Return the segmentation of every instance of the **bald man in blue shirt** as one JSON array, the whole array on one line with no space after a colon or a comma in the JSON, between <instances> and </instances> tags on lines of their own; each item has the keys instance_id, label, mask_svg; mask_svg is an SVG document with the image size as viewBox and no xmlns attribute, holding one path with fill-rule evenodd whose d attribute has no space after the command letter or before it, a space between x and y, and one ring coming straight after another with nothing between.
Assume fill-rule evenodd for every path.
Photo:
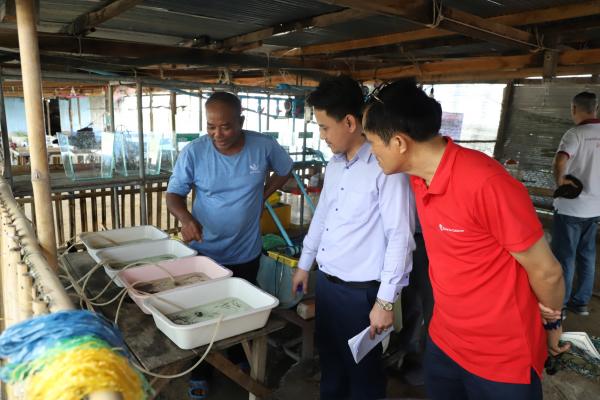
<instances>
[{"instance_id":1,"label":"bald man in blue shirt","mask_svg":"<svg viewBox=\"0 0 600 400\"><path fill-rule=\"evenodd\" d=\"M287 181L292 168L292 160L285 150L271 137L242 129L244 118L241 114L241 102L237 96L226 92L216 92L206 101L206 110L208 135L200 137L185 147L179 156L167 189L167 208L181 222L183 239L200 253L231 269L234 275L255 283L262 246L259 223L264 201ZM193 187L196 194L191 213L187 208L185 199ZM274 171L273 175L269 176L270 171Z\"/></svg>"}]
</instances>

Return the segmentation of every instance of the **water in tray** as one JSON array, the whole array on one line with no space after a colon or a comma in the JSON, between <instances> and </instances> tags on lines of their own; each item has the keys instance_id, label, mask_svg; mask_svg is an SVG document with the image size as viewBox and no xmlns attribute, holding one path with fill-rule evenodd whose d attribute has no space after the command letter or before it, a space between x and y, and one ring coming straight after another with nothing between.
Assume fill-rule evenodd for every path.
<instances>
[{"instance_id":1,"label":"water in tray","mask_svg":"<svg viewBox=\"0 0 600 400\"><path fill-rule=\"evenodd\" d=\"M225 317L235 314L239 314L252 309L253 308L238 298L230 297L210 303L202 305L189 309L166 315L170 320L176 324L183 325L189 325L205 321L216 319L221 315Z\"/></svg>"},{"instance_id":2,"label":"water in tray","mask_svg":"<svg viewBox=\"0 0 600 400\"><path fill-rule=\"evenodd\" d=\"M144 293L152 294L171 289L209 280L209 276L201 272L191 273L173 277L175 278L168 277L139 283L134 285L135 289Z\"/></svg>"},{"instance_id":3,"label":"water in tray","mask_svg":"<svg viewBox=\"0 0 600 400\"><path fill-rule=\"evenodd\" d=\"M165 254L161 255L152 257L143 258L135 260L131 260L126 262L115 262L107 261L106 263L113 269L121 269L129 265L135 266L145 264L152 264L160 262L174 259L179 258L173 254Z\"/></svg>"}]
</instances>

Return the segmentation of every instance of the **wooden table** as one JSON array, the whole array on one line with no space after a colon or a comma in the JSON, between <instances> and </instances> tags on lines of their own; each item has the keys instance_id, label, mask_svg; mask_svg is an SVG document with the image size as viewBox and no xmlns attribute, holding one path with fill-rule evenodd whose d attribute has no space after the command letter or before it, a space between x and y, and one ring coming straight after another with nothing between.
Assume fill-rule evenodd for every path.
<instances>
[{"instance_id":1,"label":"wooden table","mask_svg":"<svg viewBox=\"0 0 600 400\"><path fill-rule=\"evenodd\" d=\"M286 324L284 320L272 315L264 328L230 338L215 342L205 360L249 392L249 399L263 398L270 395L270 390L264 386L266 371L267 347L267 335L283 328ZM143 367L150 371L168 375L182 371L190 367L204 353L206 346L190 350L181 349L168 339L156 326L151 315L144 314L130 299L124 301L121 307L118 324L129 349ZM67 254L63 259L63 263L73 277L78 280L97 263L86 252ZM251 368L250 376L244 373L223 355L221 351L237 344L242 344ZM101 268L91 278L86 288L87 296L95 296L110 280ZM97 309L112 321L115 317L117 302L108 306ZM168 383L168 379L154 379L150 382L157 394ZM122 289L113 285L101 298L112 299Z\"/></svg>"},{"instance_id":2,"label":"wooden table","mask_svg":"<svg viewBox=\"0 0 600 400\"><path fill-rule=\"evenodd\" d=\"M24 165L29 164L30 154L30 147L16 147L16 149L10 149L11 154L17 165ZM50 164L60 163L55 161L55 157L58 157L59 162L61 153L60 148L61 147L49 146L47 148L47 153L49 160L51 160Z\"/></svg>"}]
</instances>

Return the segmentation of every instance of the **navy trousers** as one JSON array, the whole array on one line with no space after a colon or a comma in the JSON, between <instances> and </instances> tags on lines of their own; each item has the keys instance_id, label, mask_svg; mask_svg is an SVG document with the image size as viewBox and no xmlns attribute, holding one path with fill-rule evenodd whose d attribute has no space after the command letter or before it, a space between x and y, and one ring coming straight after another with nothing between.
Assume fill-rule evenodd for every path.
<instances>
[{"instance_id":1,"label":"navy trousers","mask_svg":"<svg viewBox=\"0 0 600 400\"><path fill-rule=\"evenodd\" d=\"M531 384L515 384L490 381L477 376L465 370L444 353L432 340L428 338L425 360L425 383L428 396L433 400L542 400L542 389L541 382L536 372L531 369Z\"/></svg>"},{"instance_id":2,"label":"navy trousers","mask_svg":"<svg viewBox=\"0 0 600 400\"><path fill-rule=\"evenodd\" d=\"M385 398L386 379L381 358L382 354L382 346L378 345L357 364L352 357L347 341L370 325L369 314L375 302L378 289L377 287L363 288L356 288L329 281L323 272L318 270L316 288L316 344L319 351L321 371L320 398L324 400L337 399L369 400Z\"/></svg>"}]
</instances>

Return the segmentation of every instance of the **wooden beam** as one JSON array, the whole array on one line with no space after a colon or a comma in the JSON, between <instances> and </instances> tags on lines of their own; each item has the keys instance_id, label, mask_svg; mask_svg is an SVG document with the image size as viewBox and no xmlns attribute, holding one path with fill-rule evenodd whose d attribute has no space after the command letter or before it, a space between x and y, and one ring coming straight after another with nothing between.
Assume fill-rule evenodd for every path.
<instances>
[{"instance_id":1,"label":"wooden beam","mask_svg":"<svg viewBox=\"0 0 600 400\"><path fill-rule=\"evenodd\" d=\"M115 0L97 10L83 14L75 19L74 21L63 28L62 32L77 36L85 35L93 31L95 27L119 15L141 3L144 0Z\"/></svg>"},{"instance_id":2,"label":"wooden beam","mask_svg":"<svg viewBox=\"0 0 600 400\"><path fill-rule=\"evenodd\" d=\"M345 10L329 13L309 18L282 23L277 25L252 32L228 38L223 41L216 46L218 48L232 48L240 46L247 46L252 44L256 45L261 44L265 40L274 36L278 36L301 31L308 28L321 28L344 22L364 18L370 14L352 9L345 9Z\"/></svg>"},{"instance_id":3,"label":"wooden beam","mask_svg":"<svg viewBox=\"0 0 600 400\"><path fill-rule=\"evenodd\" d=\"M365 1L361 0L318 0L323 2L347 7L358 10L399 17L432 28L437 27L485 41L504 44L508 43L518 47L533 48L539 47L534 38L530 33L483 18L454 8L443 6L438 9L432 8L431 1L421 0L408 2L404 1L376 0Z\"/></svg>"},{"instance_id":4,"label":"wooden beam","mask_svg":"<svg viewBox=\"0 0 600 400\"><path fill-rule=\"evenodd\" d=\"M323 54L328 54L345 51L423 40L454 35L451 31L440 29L428 29L417 30L348 41L327 43L274 52L274 56L293 56ZM561 6L488 18L486 20L512 26L519 26L545 23L600 14L600 1L596 0L578 4Z\"/></svg>"},{"instance_id":5,"label":"wooden beam","mask_svg":"<svg viewBox=\"0 0 600 400\"><path fill-rule=\"evenodd\" d=\"M512 72L529 68L537 68L541 71L543 63L541 54L534 53L525 55L492 57L476 57L427 63L360 71L353 74L357 80L380 79L390 79L413 76L428 76L462 74L471 74L507 71L507 77ZM594 69L596 64L600 64L600 49L589 49L587 50L567 50L558 55L558 66L589 66Z\"/></svg>"}]
</instances>

